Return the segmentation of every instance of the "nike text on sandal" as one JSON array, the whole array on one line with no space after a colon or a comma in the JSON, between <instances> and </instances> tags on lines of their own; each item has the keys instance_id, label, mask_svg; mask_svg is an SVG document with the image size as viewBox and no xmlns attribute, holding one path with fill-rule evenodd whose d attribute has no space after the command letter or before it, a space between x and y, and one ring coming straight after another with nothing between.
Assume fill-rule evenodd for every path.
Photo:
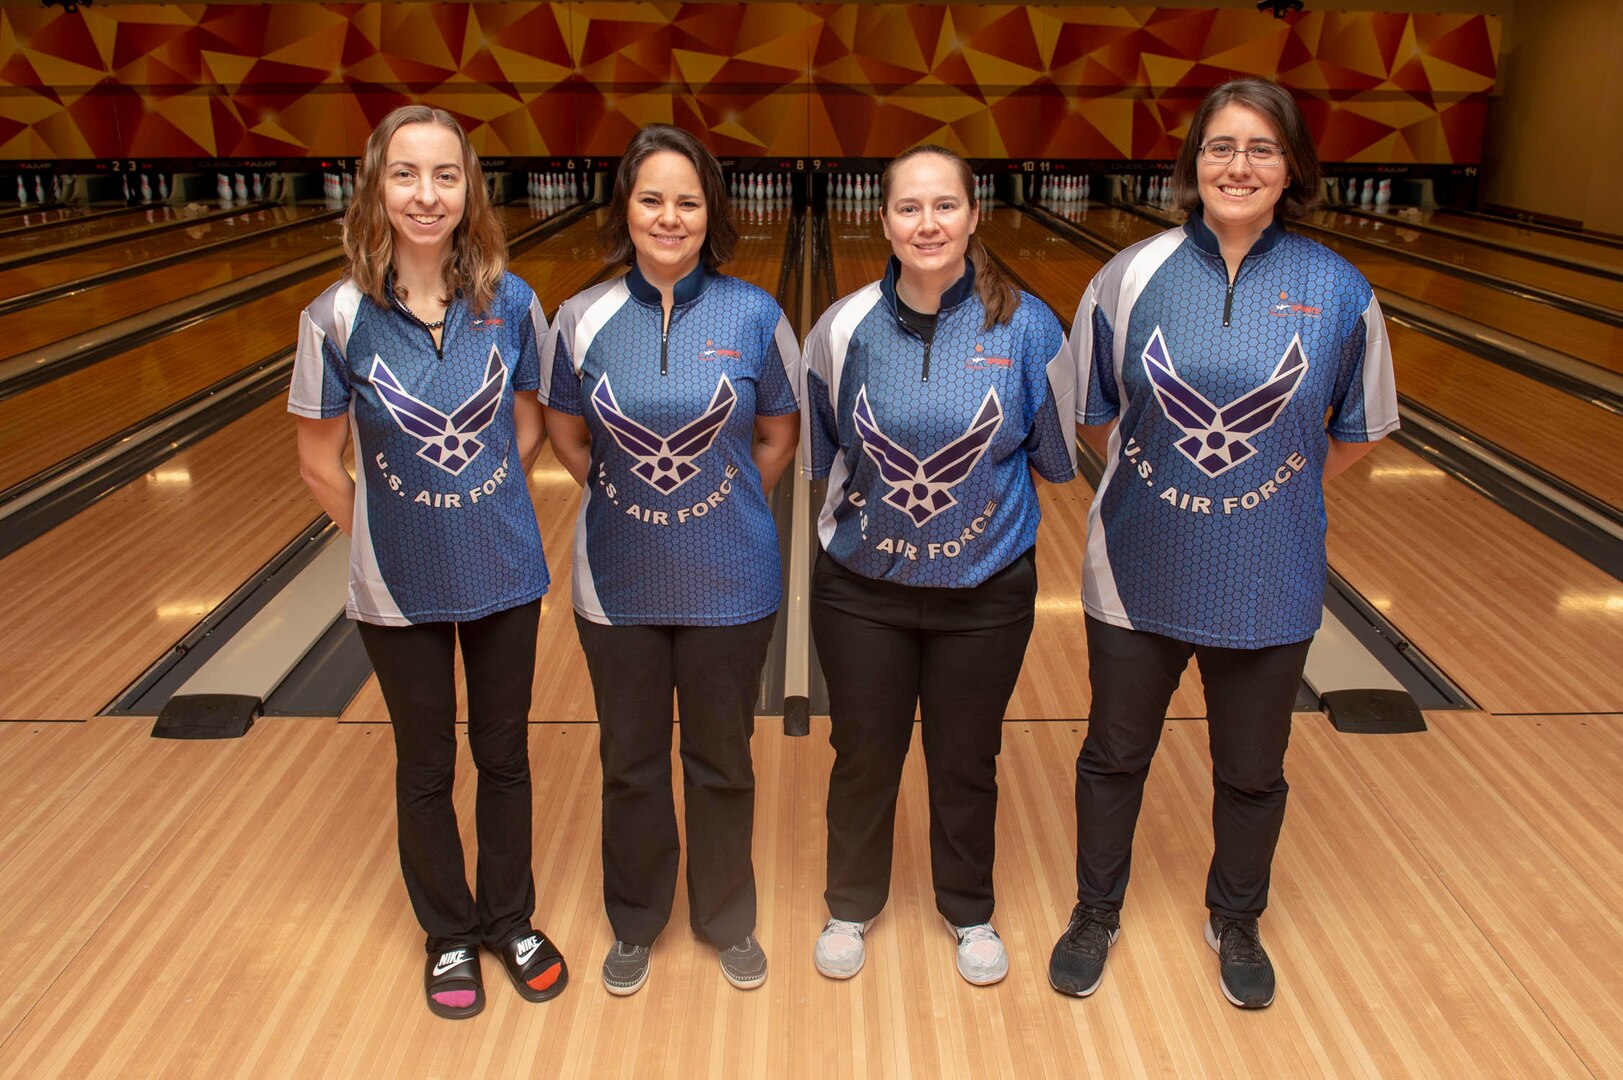
<instances>
[{"instance_id":1,"label":"nike text on sandal","mask_svg":"<svg viewBox=\"0 0 1623 1080\"><path fill-rule=\"evenodd\" d=\"M448 1019L464 1019L478 1014L485 1006L478 946L464 945L431 954L425 960L425 989L427 1005L436 1016Z\"/></svg>"},{"instance_id":2,"label":"nike text on sandal","mask_svg":"<svg viewBox=\"0 0 1623 1080\"><path fill-rule=\"evenodd\" d=\"M495 950L515 988L522 997L531 1002L543 1002L557 996L566 987L568 980L567 966L562 955L545 935L532 929L520 933Z\"/></svg>"}]
</instances>

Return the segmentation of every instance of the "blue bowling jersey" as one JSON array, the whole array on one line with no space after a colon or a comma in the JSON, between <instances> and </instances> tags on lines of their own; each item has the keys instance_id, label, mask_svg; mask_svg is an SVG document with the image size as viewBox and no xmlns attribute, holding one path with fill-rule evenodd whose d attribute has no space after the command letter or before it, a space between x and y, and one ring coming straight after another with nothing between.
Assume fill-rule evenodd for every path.
<instances>
[{"instance_id":1,"label":"blue bowling jersey","mask_svg":"<svg viewBox=\"0 0 1623 1080\"><path fill-rule=\"evenodd\" d=\"M575 530L572 577L574 610L589 621L615 625L735 626L776 612L782 595L778 535L752 455L756 417L797 412L800 354L797 341L775 299L753 284L698 268L677 283L667 331L660 292L633 266L624 276L586 290L562 304L541 354L542 398L551 408L586 419L591 438L591 461Z\"/></svg>"},{"instance_id":2,"label":"blue bowling jersey","mask_svg":"<svg viewBox=\"0 0 1623 1080\"><path fill-rule=\"evenodd\" d=\"M397 306L379 307L346 278L327 289L302 314L288 409L298 415L322 420L349 414L354 447L356 490L347 608L349 618L385 625L473 620L535 600L547 591L549 579L534 511L515 444L513 394L537 390L539 340L548 330L539 303L525 281L506 273L488 313L475 314L458 295L447 309L440 350L426 327Z\"/></svg>"},{"instance_id":3,"label":"blue bowling jersey","mask_svg":"<svg viewBox=\"0 0 1623 1080\"><path fill-rule=\"evenodd\" d=\"M1206 645L1258 648L1305 640L1319 628L1326 571L1323 467L1331 438L1352 443L1379 439L1399 426L1391 356L1382 313L1368 281L1341 256L1275 222L1244 258L1232 287L1216 239L1197 212L1187 223L1124 249L1097 274L1082 297L1070 339L1079 378L1077 423L1096 425L1120 418L1110 437L1103 479L1090 508L1082 593L1087 613L1110 624Z\"/></svg>"},{"instance_id":4,"label":"blue bowling jersey","mask_svg":"<svg viewBox=\"0 0 1623 1080\"><path fill-rule=\"evenodd\" d=\"M970 587L982 582L1033 547L1041 514L1030 470L1058 483L1075 477L1075 438L1069 427L1075 383L1061 325L1044 303L1024 292L1010 322L987 329L972 265L942 297L929 344L898 315L895 283L900 264L892 257L883 278L839 300L819 320L806 342L807 420L803 427L803 467L810 477L829 479L817 526L822 547L842 566L868 577L915 586Z\"/></svg>"}]
</instances>

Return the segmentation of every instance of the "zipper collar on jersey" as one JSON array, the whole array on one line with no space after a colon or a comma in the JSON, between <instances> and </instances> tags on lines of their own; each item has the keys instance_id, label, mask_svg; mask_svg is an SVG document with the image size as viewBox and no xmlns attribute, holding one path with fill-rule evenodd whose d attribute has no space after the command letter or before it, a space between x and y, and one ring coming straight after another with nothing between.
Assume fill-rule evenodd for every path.
<instances>
[{"instance_id":1,"label":"zipper collar on jersey","mask_svg":"<svg viewBox=\"0 0 1623 1080\"><path fill-rule=\"evenodd\" d=\"M395 276L392 268L386 272L384 284L385 294L394 310L429 334L432 342L432 330L429 325L414 314L395 291ZM441 338L434 345L437 359L444 360L444 345L452 318L453 312L461 298L461 290L455 290L451 297L441 321Z\"/></svg>"},{"instance_id":2,"label":"zipper collar on jersey","mask_svg":"<svg viewBox=\"0 0 1623 1080\"><path fill-rule=\"evenodd\" d=\"M974 295L975 277L974 266L966 257L962 276L941 294L938 312L938 319L960 306ZM900 326L901 325L897 307L898 301L896 283L901 268L899 260L894 255L889 258L884 275L880 283L881 291L889 310Z\"/></svg>"},{"instance_id":3,"label":"zipper collar on jersey","mask_svg":"<svg viewBox=\"0 0 1623 1080\"><path fill-rule=\"evenodd\" d=\"M1222 260L1222 255L1220 243L1214 233L1204 221L1202 207L1196 206L1189 214L1183 228L1198 249L1204 254ZM1284 225L1276 216L1263 231L1246 254L1245 259L1261 257L1280 243L1288 232Z\"/></svg>"},{"instance_id":4,"label":"zipper collar on jersey","mask_svg":"<svg viewBox=\"0 0 1623 1080\"><path fill-rule=\"evenodd\" d=\"M673 309L682 307L698 299L708 285L712 277L702 262L676 283L672 291ZM640 303L663 309L663 298L658 288L649 282L633 260L625 277L627 287L632 297Z\"/></svg>"}]
</instances>

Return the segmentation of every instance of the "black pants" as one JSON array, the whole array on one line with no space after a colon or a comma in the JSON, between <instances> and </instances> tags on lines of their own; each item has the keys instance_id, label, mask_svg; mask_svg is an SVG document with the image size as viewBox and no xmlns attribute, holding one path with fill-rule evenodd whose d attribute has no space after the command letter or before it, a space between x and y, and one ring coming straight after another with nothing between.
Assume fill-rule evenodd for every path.
<instances>
[{"instance_id":1,"label":"black pants","mask_svg":"<svg viewBox=\"0 0 1623 1080\"><path fill-rule=\"evenodd\" d=\"M733 946L755 930L756 890L752 859L754 777L750 743L761 670L773 628L773 616L735 626L608 626L577 617L576 624L591 676L599 723L603 779L602 834L605 910L618 941L650 946L668 922L674 897L680 850L675 816L670 759L673 690L677 698L688 858L686 874L691 928L721 949Z\"/></svg>"},{"instance_id":2,"label":"black pants","mask_svg":"<svg viewBox=\"0 0 1623 1080\"><path fill-rule=\"evenodd\" d=\"M903 586L862 577L820 553L812 581L811 623L829 691L835 761L829 781L826 902L833 917L854 921L871 919L884 907L889 895L897 793L918 707L928 779L932 876L938 911L957 926L990 921L994 906L993 873L997 795L996 767L1004 712L1016 682L1033 625L1037 582L1033 551L1028 552L981 584L963 589Z\"/></svg>"},{"instance_id":3,"label":"black pants","mask_svg":"<svg viewBox=\"0 0 1623 1080\"><path fill-rule=\"evenodd\" d=\"M1191 655L1197 659L1205 694L1214 789L1212 813L1215 848L1207 879L1206 902L1211 913L1238 918L1258 918L1266 907L1272 858L1282 826L1288 789L1283 770L1294 702L1311 640L1260 649L1235 649L1196 645L1155 634L1116 627L1088 616L1086 622L1092 701L1088 732L1076 764L1077 858L1078 900L1111 912L1121 909L1129 875L1132 844L1150 763L1158 744L1168 704Z\"/></svg>"},{"instance_id":4,"label":"black pants","mask_svg":"<svg viewBox=\"0 0 1623 1080\"><path fill-rule=\"evenodd\" d=\"M527 738L540 600L467 622L435 622L399 627L358 624L362 641L378 677L394 731L399 852L406 889L432 954L464 943L498 945L528 928L535 902L531 855L531 786ZM456 757L454 651L460 638L469 708L468 738L478 777L475 811L477 843L476 894L470 894L452 795Z\"/></svg>"}]
</instances>

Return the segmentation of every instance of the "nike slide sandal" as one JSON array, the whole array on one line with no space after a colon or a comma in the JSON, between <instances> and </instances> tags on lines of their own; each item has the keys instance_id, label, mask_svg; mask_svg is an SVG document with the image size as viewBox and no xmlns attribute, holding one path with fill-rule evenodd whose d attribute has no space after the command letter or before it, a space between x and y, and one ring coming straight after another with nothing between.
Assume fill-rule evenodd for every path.
<instances>
[{"instance_id":1,"label":"nike slide sandal","mask_svg":"<svg viewBox=\"0 0 1623 1080\"><path fill-rule=\"evenodd\" d=\"M516 990L525 999L532 1002L547 1001L562 992L568 981L567 966L560 952L542 932L531 929L521 932L493 951L497 953Z\"/></svg>"},{"instance_id":2,"label":"nike slide sandal","mask_svg":"<svg viewBox=\"0 0 1623 1080\"><path fill-rule=\"evenodd\" d=\"M447 1019L465 1019L478 1014L485 1005L478 946L462 945L429 955L425 963L425 991L428 1008L437 1016Z\"/></svg>"}]
</instances>

